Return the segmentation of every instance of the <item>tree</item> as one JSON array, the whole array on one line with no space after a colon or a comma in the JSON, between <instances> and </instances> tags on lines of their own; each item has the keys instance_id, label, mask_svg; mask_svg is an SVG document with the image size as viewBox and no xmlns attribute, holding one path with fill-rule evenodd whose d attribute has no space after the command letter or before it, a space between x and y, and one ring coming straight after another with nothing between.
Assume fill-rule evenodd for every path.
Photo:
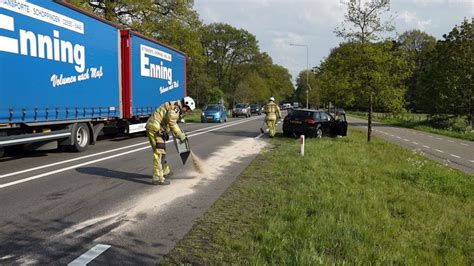
<instances>
[{"instance_id":1,"label":"tree","mask_svg":"<svg viewBox=\"0 0 474 266\"><path fill-rule=\"evenodd\" d=\"M420 82L425 90L419 95L425 106L429 107L428 111L433 114L450 114L466 116L471 128L474 123L474 88L473 84L474 62L473 54L474 44L474 31L473 20L469 21L465 19L460 26L455 26L449 34L443 36L444 40L438 42L434 50L429 55L429 61L424 68Z\"/></svg>"},{"instance_id":2,"label":"tree","mask_svg":"<svg viewBox=\"0 0 474 266\"><path fill-rule=\"evenodd\" d=\"M268 97L273 96L278 101L283 101L283 99L288 97L292 95L294 91L293 85L291 81L291 75L287 69L279 65L273 64L271 57L267 53L262 53L254 57L253 64L250 66L252 70L257 72L264 80L269 91ZM268 99L262 99L265 101Z\"/></svg>"},{"instance_id":3,"label":"tree","mask_svg":"<svg viewBox=\"0 0 474 266\"><path fill-rule=\"evenodd\" d=\"M372 95L374 107L380 110L398 112L403 109L403 99L405 90L404 81L408 76L410 72L407 62L392 52L394 44L390 41L386 42L373 44L347 43L342 44L337 48L333 50L327 59L323 61L320 68L321 96L324 102L331 102L337 106L351 107L357 109L367 105L367 95Z\"/></svg>"},{"instance_id":4,"label":"tree","mask_svg":"<svg viewBox=\"0 0 474 266\"><path fill-rule=\"evenodd\" d=\"M214 23L204 27L202 34L202 44L204 49L204 53L207 59L207 66L217 75L217 87L227 93L232 94L234 89L233 87L238 81L234 79L234 73L236 66L243 64L247 64L251 63L253 58L258 54L258 46L255 36L243 29L237 29L228 24L218 23Z\"/></svg>"},{"instance_id":5,"label":"tree","mask_svg":"<svg viewBox=\"0 0 474 266\"><path fill-rule=\"evenodd\" d=\"M319 84L317 76L312 71L308 70L304 70L299 73L296 83L295 100L299 102L306 102L306 94L308 89L308 96L309 94L308 100L310 105L314 105L319 106L321 103L319 89ZM309 82L309 87L307 86Z\"/></svg>"},{"instance_id":6,"label":"tree","mask_svg":"<svg viewBox=\"0 0 474 266\"><path fill-rule=\"evenodd\" d=\"M353 42L359 42L361 45L361 50L360 59L369 61L370 52L374 51L372 47L365 45L370 42L379 40L379 33L394 30L390 20L383 22L381 16L390 10L390 0L349 0L345 2L347 8L347 12L344 16L344 21L341 27L336 28L335 32L337 36ZM364 71L354 74L361 83L361 91L365 92L363 96L368 98L368 107L369 111L368 120L368 143L371 139L372 125L372 107L374 94L378 88L376 88L370 84L375 76L376 71L371 64L366 64Z\"/></svg>"},{"instance_id":7,"label":"tree","mask_svg":"<svg viewBox=\"0 0 474 266\"><path fill-rule=\"evenodd\" d=\"M406 81L407 91L405 100L406 102L407 108L413 111L418 111L423 109L419 101L419 92L422 90L418 88L420 84L420 78L421 70L426 62L426 57L434 48L436 44L436 39L432 36L425 33L419 30L412 30L405 32L399 36L397 44L397 49L402 57L409 63L413 72L411 76Z\"/></svg>"},{"instance_id":8,"label":"tree","mask_svg":"<svg viewBox=\"0 0 474 266\"><path fill-rule=\"evenodd\" d=\"M251 103L252 102L262 102L270 97L270 92L265 81L256 71L251 71L253 72L248 73L244 79L240 81L238 86L234 93L234 97L237 102Z\"/></svg>"}]
</instances>

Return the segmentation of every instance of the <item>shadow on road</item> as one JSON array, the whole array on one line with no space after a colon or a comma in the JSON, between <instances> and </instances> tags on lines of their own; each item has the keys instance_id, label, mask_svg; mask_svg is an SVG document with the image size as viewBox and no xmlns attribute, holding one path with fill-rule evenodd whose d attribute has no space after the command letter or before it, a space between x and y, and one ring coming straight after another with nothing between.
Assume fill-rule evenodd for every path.
<instances>
[{"instance_id":1,"label":"shadow on road","mask_svg":"<svg viewBox=\"0 0 474 266\"><path fill-rule=\"evenodd\" d=\"M107 234L123 222L119 220L117 222L108 224L104 226L96 224L62 235L69 228L71 228L76 224L65 218L53 219L49 219L35 218L41 213L23 214L20 220L11 221L7 220L1 222L2 231L0 234L0 265L65 265L73 260L91 248L93 241L102 236ZM127 236L128 242L126 247L114 247L106 252L111 253L116 257L115 263L122 265L146 265L153 264L163 256L159 254L152 256L145 253L135 252L138 250L146 250L158 243L145 243L136 235L129 233ZM136 251L131 253L130 249Z\"/></svg>"},{"instance_id":2,"label":"shadow on road","mask_svg":"<svg viewBox=\"0 0 474 266\"><path fill-rule=\"evenodd\" d=\"M94 167L80 167L82 168L77 168L76 171L83 174L99 176L119 179L133 182L145 184L150 185L151 177L150 175L146 175L134 173L124 172L120 171L112 170L106 168Z\"/></svg>"}]
</instances>

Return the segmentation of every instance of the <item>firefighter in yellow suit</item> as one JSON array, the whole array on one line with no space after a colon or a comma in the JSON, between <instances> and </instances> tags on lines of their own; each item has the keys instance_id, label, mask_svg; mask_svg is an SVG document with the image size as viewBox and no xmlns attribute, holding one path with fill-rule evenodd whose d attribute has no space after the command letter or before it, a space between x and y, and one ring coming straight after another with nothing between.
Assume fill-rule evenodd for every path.
<instances>
[{"instance_id":1,"label":"firefighter in yellow suit","mask_svg":"<svg viewBox=\"0 0 474 266\"><path fill-rule=\"evenodd\" d=\"M151 115L147 122L146 127L148 138L154 152L152 185L168 185L171 183L164 178L170 174L171 170L165 159L166 155L166 142L169 138L170 131L175 136L182 141L185 141L187 137L179 127L177 122L190 110L195 110L195 103L193 99L187 96L180 100L167 102L156 109L153 115Z\"/></svg>"},{"instance_id":2,"label":"firefighter in yellow suit","mask_svg":"<svg viewBox=\"0 0 474 266\"><path fill-rule=\"evenodd\" d=\"M265 119L267 126L269 130L269 135L271 138L275 135L276 129L276 124L279 119L281 119L280 109L276 103L274 97L270 97L268 102L264 108L263 113L267 114L266 115Z\"/></svg>"}]
</instances>

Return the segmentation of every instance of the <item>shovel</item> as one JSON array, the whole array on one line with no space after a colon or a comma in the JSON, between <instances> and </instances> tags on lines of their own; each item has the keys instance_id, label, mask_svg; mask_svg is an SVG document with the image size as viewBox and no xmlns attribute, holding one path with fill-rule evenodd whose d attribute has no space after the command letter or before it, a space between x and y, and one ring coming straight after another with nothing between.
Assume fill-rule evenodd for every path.
<instances>
[{"instance_id":1,"label":"shovel","mask_svg":"<svg viewBox=\"0 0 474 266\"><path fill-rule=\"evenodd\" d=\"M189 157L189 156L191 152L188 139L186 137L185 141L182 141L178 138L173 135L173 140L178 153L179 154L183 164L184 165Z\"/></svg>"},{"instance_id":2,"label":"shovel","mask_svg":"<svg viewBox=\"0 0 474 266\"><path fill-rule=\"evenodd\" d=\"M266 134L265 133L263 128L265 124L265 120L264 120L261 127L260 126L260 131L262 134Z\"/></svg>"}]
</instances>

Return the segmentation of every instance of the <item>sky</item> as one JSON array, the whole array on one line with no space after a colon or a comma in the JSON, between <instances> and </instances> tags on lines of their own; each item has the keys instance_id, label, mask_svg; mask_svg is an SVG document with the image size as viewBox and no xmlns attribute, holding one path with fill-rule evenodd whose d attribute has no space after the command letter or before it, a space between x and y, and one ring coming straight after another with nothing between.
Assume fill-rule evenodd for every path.
<instances>
[{"instance_id":1,"label":"sky","mask_svg":"<svg viewBox=\"0 0 474 266\"><path fill-rule=\"evenodd\" d=\"M268 53L272 58L274 63L284 66L289 70L294 82L299 72L307 68L307 60L310 68L318 65L329 53L331 49L338 46L342 39L335 36L334 29L341 25L346 9L340 0L195 0L194 8L199 14L201 20L206 24L217 22L226 23L240 29L244 29L255 35L259 43L260 51ZM442 39L443 34L449 33L455 25L459 25L465 18L474 18L474 0L392 0L390 12L395 18L394 23L396 30L388 35L393 38L408 30L417 29L424 31L438 39ZM305 46L289 46L290 43L307 45L308 51L308 60Z\"/></svg>"}]
</instances>

